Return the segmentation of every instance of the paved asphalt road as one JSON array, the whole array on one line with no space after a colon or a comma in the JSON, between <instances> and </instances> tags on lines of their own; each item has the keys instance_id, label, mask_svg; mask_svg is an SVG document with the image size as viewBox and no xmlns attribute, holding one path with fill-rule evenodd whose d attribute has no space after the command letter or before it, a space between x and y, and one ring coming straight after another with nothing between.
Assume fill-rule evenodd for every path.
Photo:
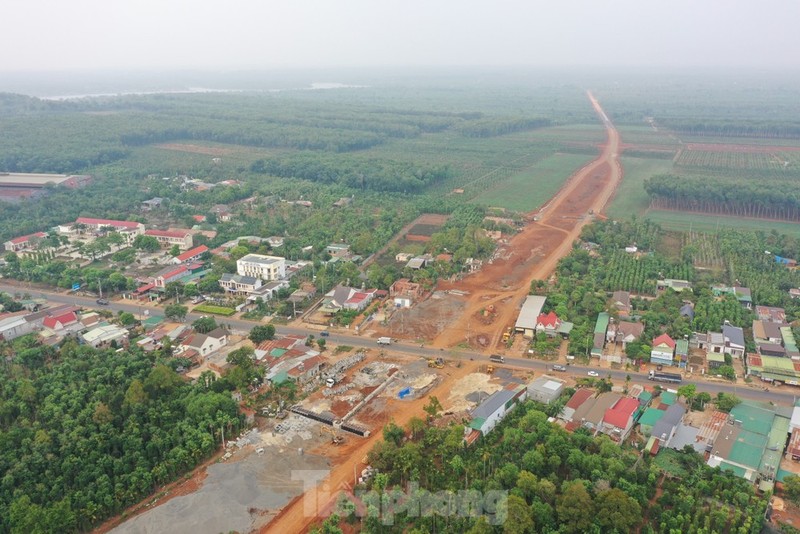
<instances>
[{"instance_id":1,"label":"paved asphalt road","mask_svg":"<svg viewBox=\"0 0 800 534\"><path fill-rule=\"evenodd\" d=\"M685 379L682 384L692 383L697 385L699 391L705 391L714 396L719 392L728 392L747 399L792 405L800 393L800 389L790 386L770 387L768 392L755 385L735 384L702 380ZM94 308L106 308L115 312L125 311L140 315L146 310L152 315L163 314L163 309L122 301L112 301L108 306L99 306L94 298L82 297L67 293L57 293L4 284L0 284L0 291L12 294L17 293L29 293L33 298L42 297L54 302ZM482 360L489 363L487 354L458 349L442 350L421 346L415 343L399 339L388 350L396 350L423 358L440 357L450 361ZM609 376L618 383L624 382L627 375L631 375L631 383L649 384L646 373L637 373L632 371L600 369L596 366L569 365L566 373L553 372L554 376L561 374L578 378L587 376L588 371L593 370L598 372L601 377ZM374 348L378 347L375 339L350 334L345 330L332 330L328 340L332 343L367 348ZM551 364L537 360L506 356L503 366L523 368L541 372L549 371ZM248 331L258 322L238 319L218 318L218 322L229 325L233 329ZM289 326L280 326L276 329L279 334L311 335L320 335L316 329ZM186 320L191 322L201 317L200 314L189 313ZM662 387L674 388L678 385L661 383Z\"/></svg>"}]
</instances>

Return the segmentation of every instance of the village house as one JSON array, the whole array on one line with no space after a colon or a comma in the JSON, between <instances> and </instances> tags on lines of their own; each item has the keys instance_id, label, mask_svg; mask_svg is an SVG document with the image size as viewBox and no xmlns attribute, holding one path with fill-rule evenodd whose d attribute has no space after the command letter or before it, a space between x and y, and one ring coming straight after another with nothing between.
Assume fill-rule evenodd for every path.
<instances>
[{"instance_id":1,"label":"village house","mask_svg":"<svg viewBox=\"0 0 800 534\"><path fill-rule=\"evenodd\" d=\"M503 389L496 392L491 395L472 411L472 420L468 427L479 432L485 436L505 417L505 415L515 408L518 402L524 401L527 391L525 387L521 387L516 390Z\"/></svg>"},{"instance_id":2,"label":"village house","mask_svg":"<svg viewBox=\"0 0 800 534\"><path fill-rule=\"evenodd\" d=\"M594 391L586 388L577 389L567 402L559 415L559 418L567 422L572 422L575 411L594 395Z\"/></svg>"},{"instance_id":3,"label":"village house","mask_svg":"<svg viewBox=\"0 0 800 534\"><path fill-rule=\"evenodd\" d=\"M164 198L158 197L154 197L154 198L147 200L141 202L141 207L142 211L151 211L160 207L163 203Z\"/></svg>"},{"instance_id":4,"label":"village house","mask_svg":"<svg viewBox=\"0 0 800 534\"><path fill-rule=\"evenodd\" d=\"M261 284L261 286L250 291L247 297L247 302L252 305L257 304L259 299L264 302L275 298L280 290L289 288L289 280L276 280L267 282Z\"/></svg>"},{"instance_id":5,"label":"village house","mask_svg":"<svg viewBox=\"0 0 800 534\"><path fill-rule=\"evenodd\" d=\"M696 343L698 348L704 350L708 353L723 354L727 354L736 358L740 358L744 355L745 349L744 333L742 329L728 324L724 325L721 333L715 332L708 332L705 334L696 334ZM780 329L775 329L778 336L778 341L780 341Z\"/></svg>"},{"instance_id":6,"label":"village house","mask_svg":"<svg viewBox=\"0 0 800 534\"><path fill-rule=\"evenodd\" d=\"M712 286L712 291L713 295L718 297L724 295L729 294L734 296L745 309L752 309L753 304L752 300L751 289L737 286L729 287L718 285L720 286Z\"/></svg>"},{"instance_id":7,"label":"village house","mask_svg":"<svg viewBox=\"0 0 800 534\"><path fill-rule=\"evenodd\" d=\"M236 274L224 273L218 281L219 284L226 292L237 295L247 295L260 288L262 283L262 279L254 277Z\"/></svg>"},{"instance_id":8,"label":"village house","mask_svg":"<svg viewBox=\"0 0 800 534\"><path fill-rule=\"evenodd\" d=\"M4 247L7 252L17 252L27 248L37 241L47 237L47 234L43 232L37 232L35 233L15 238L5 242Z\"/></svg>"},{"instance_id":9,"label":"village house","mask_svg":"<svg viewBox=\"0 0 800 534\"><path fill-rule=\"evenodd\" d=\"M201 357L205 357L214 352L224 347L228 344L228 331L222 328L217 328L206 334L196 333L188 337L179 348L182 351L195 350Z\"/></svg>"},{"instance_id":10,"label":"village house","mask_svg":"<svg viewBox=\"0 0 800 534\"><path fill-rule=\"evenodd\" d=\"M180 250L187 250L193 247L193 237L191 231L186 229L162 230L150 229L145 231L146 236L154 237L162 248L169 248L175 245L178 246Z\"/></svg>"},{"instance_id":11,"label":"village house","mask_svg":"<svg viewBox=\"0 0 800 534\"><path fill-rule=\"evenodd\" d=\"M424 255L412 257L408 262L405 267L413 270L417 270L422 269L433 263L433 256L429 254L424 254Z\"/></svg>"},{"instance_id":12,"label":"village house","mask_svg":"<svg viewBox=\"0 0 800 534\"><path fill-rule=\"evenodd\" d=\"M596 434L601 431L606 412L620 400L622 396L613 392L605 392L596 397L591 397L584 402L575 410L571 420L572 425L568 425L568 429L574 429L582 427L586 428Z\"/></svg>"},{"instance_id":13,"label":"village house","mask_svg":"<svg viewBox=\"0 0 800 534\"><path fill-rule=\"evenodd\" d=\"M654 364L668 365L670 366L674 365L674 353L676 345L674 341L669 335L665 333L657 337L652 341L650 362Z\"/></svg>"},{"instance_id":14,"label":"village house","mask_svg":"<svg viewBox=\"0 0 800 534\"><path fill-rule=\"evenodd\" d=\"M188 267L182 264L181 265L168 267L156 273L153 278L153 285L158 288L163 288L171 282L177 281L190 274Z\"/></svg>"},{"instance_id":15,"label":"village house","mask_svg":"<svg viewBox=\"0 0 800 534\"><path fill-rule=\"evenodd\" d=\"M565 382L559 379L546 375L542 375L528 384L527 389L527 398L543 404L549 404L559 398L566 386Z\"/></svg>"},{"instance_id":16,"label":"village house","mask_svg":"<svg viewBox=\"0 0 800 534\"><path fill-rule=\"evenodd\" d=\"M81 337L86 344L94 348L103 348L112 346L112 344L127 346L128 342L129 334L128 330L112 324L98 326L82 334Z\"/></svg>"},{"instance_id":17,"label":"village house","mask_svg":"<svg viewBox=\"0 0 800 534\"><path fill-rule=\"evenodd\" d=\"M641 323L625 321L619 321L609 326L606 336L607 342L611 342L622 345L623 351L629 342L638 340L644 331L644 325Z\"/></svg>"},{"instance_id":18,"label":"village house","mask_svg":"<svg viewBox=\"0 0 800 534\"><path fill-rule=\"evenodd\" d=\"M226 205L222 204L218 204L213 206L210 211L213 215L214 214L219 222L229 222L232 220L233 216L231 209Z\"/></svg>"},{"instance_id":19,"label":"village house","mask_svg":"<svg viewBox=\"0 0 800 534\"><path fill-rule=\"evenodd\" d=\"M271 236L266 238L266 241L271 248L278 248L284 245L284 238L279 236Z\"/></svg>"},{"instance_id":20,"label":"village house","mask_svg":"<svg viewBox=\"0 0 800 534\"><path fill-rule=\"evenodd\" d=\"M623 318L629 317L632 309L630 298L630 293L626 291L615 291L612 296L612 306L618 311L618 317Z\"/></svg>"},{"instance_id":21,"label":"village house","mask_svg":"<svg viewBox=\"0 0 800 534\"><path fill-rule=\"evenodd\" d=\"M593 334L593 344L591 350L591 356L601 358L603 355L603 350L605 346L607 333L610 322L610 318L609 314L605 312L602 312L598 314Z\"/></svg>"},{"instance_id":22,"label":"village house","mask_svg":"<svg viewBox=\"0 0 800 534\"><path fill-rule=\"evenodd\" d=\"M199 246L188 250L173 258L171 261L174 264L185 264L192 263L199 260L203 254L209 251L208 247L205 245L201 245Z\"/></svg>"},{"instance_id":23,"label":"village house","mask_svg":"<svg viewBox=\"0 0 800 534\"><path fill-rule=\"evenodd\" d=\"M413 254L406 252L398 252L395 257L395 261L399 263L407 263L413 256Z\"/></svg>"},{"instance_id":24,"label":"village house","mask_svg":"<svg viewBox=\"0 0 800 534\"><path fill-rule=\"evenodd\" d=\"M325 362L321 356L317 355L302 361L287 371L289 379L301 383L306 383L312 380L319 375L321 369Z\"/></svg>"},{"instance_id":25,"label":"village house","mask_svg":"<svg viewBox=\"0 0 800 534\"><path fill-rule=\"evenodd\" d=\"M553 311L546 314L541 313L537 316L535 329L537 333L543 332L549 337L553 337L557 336L561 321Z\"/></svg>"},{"instance_id":26,"label":"village house","mask_svg":"<svg viewBox=\"0 0 800 534\"><path fill-rule=\"evenodd\" d=\"M755 309L758 320L777 323L786 323L786 314L784 308L764 306L756 306Z\"/></svg>"},{"instance_id":27,"label":"village house","mask_svg":"<svg viewBox=\"0 0 800 534\"><path fill-rule=\"evenodd\" d=\"M637 399L626 397L619 400L610 408L604 413L601 431L609 436L613 440L617 442L621 442L625 440L634 426L635 419L638 414L639 408L639 403Z\"/></svg>"},{"instance_id":28,"label":"village house","mask_svg":"<svg viewBox=\"0 0 800 534\"><path fill-rule=\"evenodd\" d=\"M239 275L258 278L269 281L283 279L286 277L286 263L285 258L273 256L254 254L248 254L237 260L237 271Z\"/></svg>"},{"instance_id":29,"label":"village house","mask_svg":"<svg viewBox=\"0 0 800 534\"><path fill-rule=\"evenodd\" d=\"M752 326L753 337L757 345L762 344L781 344L782 338L780 330L781 326L789 326L785 323L775 322L767 320L754 320Z\"/></svg>"},{"instance_id":30,"label":"village house","mask_svg":"<svg viewBox=\"0 0 800 534\"><path fill-rule=\"evenodd\" d=\"M325 252L333 258L338 259L347 259L351 257L350 245L343 243L333 243L335 244L330 244L326 247Z\"/></svg>"},{"instance_id":31,"label":"village house","mask_svg":"<svg viewBox=\"0 0 800 534\"><path fill-rule=\"evenodd\" d=\"M668 289L671 289L676 292L681 292L686 291L691 292L692 288L690 282L686 280L670 279L666 279L662 280L657 280L656 284L656 288L658 292L662 292Z\"/></svg>"},{"instance_id":32,"label":"village house","mask_svg":"<svg viewBox=\"0 0 800 534\"><path fill-rule=\"evenodd\" d=\"M43 321L43 327L56 331L62 330L79 322L77 315L73 310L58 315L46 317Z\"/></svg>"}]
</instances>

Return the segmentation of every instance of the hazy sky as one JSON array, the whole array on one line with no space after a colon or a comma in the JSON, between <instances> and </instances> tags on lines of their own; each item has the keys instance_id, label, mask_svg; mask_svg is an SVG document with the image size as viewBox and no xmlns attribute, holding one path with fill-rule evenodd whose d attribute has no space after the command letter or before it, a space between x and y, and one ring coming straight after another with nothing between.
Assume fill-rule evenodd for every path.
<instances>
[{"instance_id":1,"label":"hazy sky","mask_svg":"<svg viewBox=\"0 0 800 534\"><path fill-rule=\"evenodd\" d=\"M118 0L3 0L0 39L0 70L105 69L236 69L376 66L485 65L582 66L586 65L749 66L800 68L800 0L493 0Z\"/></svg>"}]
</instances>

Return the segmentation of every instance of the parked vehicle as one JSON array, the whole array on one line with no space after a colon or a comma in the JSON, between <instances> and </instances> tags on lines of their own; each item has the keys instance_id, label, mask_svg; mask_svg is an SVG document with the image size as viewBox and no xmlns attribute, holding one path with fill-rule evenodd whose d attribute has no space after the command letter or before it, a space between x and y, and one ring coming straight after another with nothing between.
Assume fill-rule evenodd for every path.
<instances>
[{"instance_id":1,"label":"parked vehicle","mask_svg":"<svg viewBox=\"0 0 800 534\"><path fill-rule=\"evenodd\" d=\"M504 363L504 356L500 355L494 354L489 356L489 360L493 362L502 363Z\"/></svg>"},{"instance_id":2,"label":"parked vehicle","mask_svg":"<svg viewBox=\"0 0 800 534\"><path fill-rule=\"evenodd\" d=\"M552 366L552 370L555 371L566 372L567 370L567 368L565 366L556 364Z\"/></svg>"},{"instance_id":3,"label":"parked vehicle","mask_svg":"<svg viewBox=\"0 0 800 534\"><path fill-rule=\"evenodd\" d=\"M379 337L377 340L377 344L382 345L390 345L392 341L390 337Z\"/></svg>"},{"instance_id":4,"label":"parked vehicle","mask_svg":"<svg viewBox=\"0 0 800 534\"><path fill-rule=\"evenodd\" d=\"M588 371L588 376L595 377L599 377L599 373L595 371Z\"/></svg>"},{"instance_id":5,"label":"parked vehicle","mask_svg":"<svg viewBox=\"0 0 800 534\"><path fill-rule=\"evenodd\" d=\"M104 298L100 298L96 301L98 305L109 305L109 303L108 299Z\"/></svg>"},{"instance_id":6,"label":"parked vehicle","mask_svg":"<svg viewBox=\"0 0 800 534\"><path fill-rule=\"evenodd\" d=\"M321 337L327 337L331 334L327 331L322 331L320 334Z\"/></svg>"}]
</instances>

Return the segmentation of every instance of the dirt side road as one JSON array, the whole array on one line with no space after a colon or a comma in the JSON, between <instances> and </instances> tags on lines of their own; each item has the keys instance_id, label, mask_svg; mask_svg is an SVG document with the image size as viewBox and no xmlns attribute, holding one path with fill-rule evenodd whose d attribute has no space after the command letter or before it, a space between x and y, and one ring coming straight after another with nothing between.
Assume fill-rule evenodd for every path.
<instances>
[{"instance_id":1,"label":"dirt side road","mask_svg":"<svg viewBox=\"0 0 800 534\"><path fill-rule=\"evenodd\" d=\"M505 326L516 321L518 306L527 294L531 280L545 278L553 272L559 259L568 254L581 229L590 219L586 216L591 210L599 214L611 198L623 174L618 161L619 135L594 97L589 92L588 97L607 130L608 140L599 158L578 171L539 213L539 220L528 224L510 243L505 259L497 260L475 275L454 284L441 284L439 289L460 289L469 293L466 311L457 318L436 338L435 343L442 347L455 345L463 341L463 332L470 327L471 318L491 303L495 302L502 315L481 333L492 337L492 347L496 344ZM316 509L323 509L335 500L337 494L352 484L354 468L360 470L362 459L382 436L382 432L376 431L373 435L348 451L349 455L334 467L329 476L314 490L288 504L270 523L261 529L261 533L305 532L321 519L305 508L311 503ZM403 426L413 417L424 415L422 409L429 395L410 402L391 401L386 408L397 424ZM455 381L477 369L477 363L470 363L457 369L448 368L445 378L428 393L445 399ZM316 498L322 494L324 499Z\"/></svg>"},{"instance_id":2,"label":"dirt side road","mask_svg":"<svg viewBox=\"0 0 800 534\"><path fill-rule=\"evenodd\" d=\"M591 214L602 213L621 180L622 172L618 157L620 142L619 135L592 94L587 95L607 130L608 140L600 156L574 174L550 202L536 213L530 214L531 222L512 238L504 254L475 274L455 283L441 283L437 289L465 291L469 293L464 313L444 328L434 341L435 346L450 347L463 342L466 332L474 348L491 350L496 347L505 328L514 324L520 307L529 290L531 280L548 278L554 271L558 261L569 253L583 226L592 220ZM497 313L489 326L475 320L490 305L494 305Z\"/></svg>"}]
</instances>

